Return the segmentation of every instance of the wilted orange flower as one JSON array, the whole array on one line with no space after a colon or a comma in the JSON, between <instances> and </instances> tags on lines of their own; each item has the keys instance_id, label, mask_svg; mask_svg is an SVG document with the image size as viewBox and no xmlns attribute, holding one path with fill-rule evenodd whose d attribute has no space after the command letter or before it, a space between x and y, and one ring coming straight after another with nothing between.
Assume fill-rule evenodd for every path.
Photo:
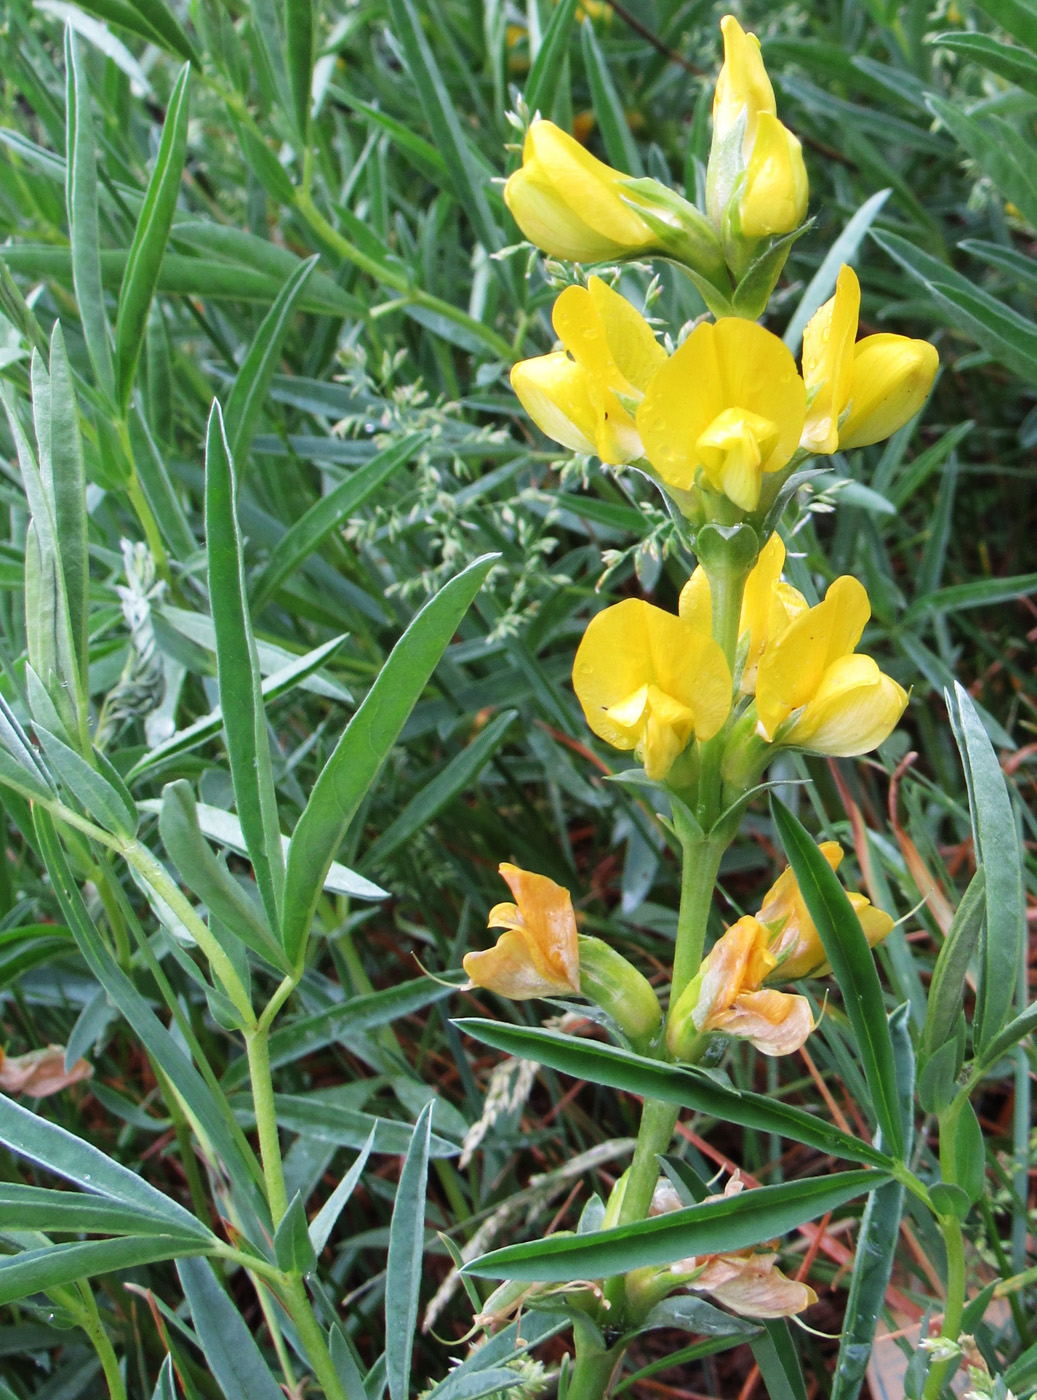
<instances>
[{"instance_id":1,"label":"wilted orange flower","mask_svg":"<svg viewBox=\"0 0 1037 1400\"><path fill-rule=\"evenodd\" d=\"M474 984L516 1000L570 993L580 994L579 956L577 927L569 891L544 876L504 862L498 867L516 901L500 903L491 910L487 926L505 928L493 949L465 954L462 965Z\"/></svg>"},{"instance_id":2,"label":"wilted orange flower","mask_svg":"<svg viewBox=\"0 0 1037 1400\"><path fill-rule=\"evenodd\" d=\"M8 1057L0 1049L0 1089L11 1095L25 1095L31 1097L42 1097L50 1095L92 1076L94 1068L82 1057L65 1070L65 1048L53 1045L20 1056Z\"/></svg>"}]
</instances>

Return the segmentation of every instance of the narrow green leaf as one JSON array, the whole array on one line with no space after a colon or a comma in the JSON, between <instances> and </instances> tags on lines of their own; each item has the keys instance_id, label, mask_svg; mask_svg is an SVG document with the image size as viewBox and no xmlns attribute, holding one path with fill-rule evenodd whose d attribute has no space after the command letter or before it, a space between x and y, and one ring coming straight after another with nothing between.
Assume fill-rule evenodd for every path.
<instances>
[{"instance_id":1,"label":"narrow green leaf","mask_svg":"<svg viewBox=\"0 0 1037 1400\"><path fill-rule=\"evenodd\" d=\"M1034 1003L1011 1021L994 1037L985 1048L982 1057L982 1066L989 1069L1016 1044L1025 1037L1037 1031L1037 1003Z\"/></svg>"},{"instance_id":2,"label":"narrow green leaf","mask_svg":"<svg viewBox=\"0 0 1037 1400\"><path fill-rule=\"evenodd\" d=\"M285 1400L281 1388L269 1369L247 1324L219 1284L211 1266L205 1259L178 1260L177 1268L199 1343L212 1374L227 1400Z\"/></svg>"},{"instance_id":3,"label":"narrow green leaf","mask_svg":"<svg viewBox=\"0 0 1037 1400\"><path fill-rule=\"evenodd\" d=\"M40 760L28 737L4 698L0 693L0 744L11 759L25 773L25 781L33 784L35 789L31 796L46 799L53 797L53 788L50 777Z\"/></svg>"},{"instance_id":4,"label":"narrow green leaf","mask_svg":"<svg viewBox=\"0 0 1037 1400\"><path fill-rule=\"evenodd\" d=\"M433 142L446 162L455 196L471 221L478 237L488 251L495 251L502 246L502 236L491 213L486 195L486 182L474 158L459 117L423 29L420 12L412 0L387 0L394 35L400 42L412 82L431 132Z\"/></svg>"},{"instance_id":5,"label":"narrow green leaf","mask_svg":"<svg viewBox=\"0 0 1037 1400\"><path fill-rule=\"evenodd\" d=\"M316 1266L317 1259L315 1250L310 1240L304 1203L301 1194L297 1190L275 1232L273 1243L274 1255L279 1268L288 1273L310 1274Z\"/></svg>"},{"instance_id":6,"label":"narrow green leaf","mask_svg":"<svg viewBox=\"0 0 1037 1400\"><path fill-rule=\"evenodd\" d=\"M549 116L553 114L556 95L566 66L572 29L580 0L562 0L555 7L530 70L525 87L525 100L530 113L540 112Z\"/></svg>"},{"instance_id":7,"label":"narrow green leaf","mask_svg":"<svg viewBox=\"0 0 1037 1400\"><path fill-rule=\"evenodd\" d=\"M65 28L66 93L66 200L70 237L73 279L87 351L99 385L109 399L114 398L114 377L110 331L103 295L99 252L100 240L98 219L96 146L89 86L83 69L77 39L70 25Z\"/></svg>"},{"instance_id":8,"label":"narrow green leaf","mask_svg":"<svg viewBox=\"0 0 1037 1400\"><path fill-rule=\"evenodd\" d=\"M965 771L977 864L985 873L986 918L980 936L974 1033L977 1055L981 1057L1002 1027L1013 1005L1025 928L1025 901L1019 836L1007 784L992 745L967 692L957 683L945 696L954 735Z\"/></svg>"},{"instance_id":9,"label":"narrow green leaf","mask_svg":"<svg viewBox=\"0 0 1037 1400\"><path fill-rule=\"evenodd\" d=\"M79 1243L59 1244L0 1258L0 1306L45 1290L117 1270L138 1267L144 1264L206 1252L211 1246L195 1237L168 1235L164 1236L126 1237Z\"/></svg>"},{"instance_id":10,"label":"narrow green leaf","mask_svg":"<svg viewBox=\"0 0 1037 1400\"><path fill-rule=\"evenodd\" d=\"M283 950L259 908L239 882L213 853L201 831L193 792L187 782L179 780L164 787L159 827L162 840L183 881L205 904L213 916L268 963L282 971L287 971Z\"/></svg>"},{"instance_id":11,"label":"narrow green leaf","mask_svg":"<svg viewBox=\"0 0 1037 1400\"><path fill-rule=\"evenodd\" d=\"M356 510L394 473L413 458L428 439L428 433L413 433L384 449L313 504L279 539L262 569L255 577L250 592L251 609L257 614L282 584L352 512Z\"/></svg>"},{"instance_id":12,"label":"narrow green leaf","mask_svg":"<svg viewBox=\"0 0 1037 1400\"><path fill-rule=\"evenodd\" d=\"M877 218L890 194L891 189L884 189L871 196L855 213L829 250L804 292L785 332L784 342L794 355L798 353L806 324L817 310L834 292L840 268L844 263L852 265L856 258L860 245L871 226Z\"/></svg>"},{"instance_id":13,"label":"narrow green leaf","mask_svg":"<svg viewBox=\"0 0 1037 1400\"><path fill-rule=\"evenodd\" d=\"M182 69L171 95L155 165L141 210L126 265L119 297L115 337L116 388L120 407L125 414L129 403L141 347L145 336L149 309L166 249L178 197L186 150L188 126L188 88L190 64Z\"/></svg>"},{"instance_id":14,"label":"narrow green leaf","mask_svg":"<svg viewBox=\"0 0 1037 1400\"><path fill-rule=\"evenodd\" d=\"M88 665L88 584L86 487L78 408L71 371L59 322L55 323L50 345L49 372L49 454L40 460L41 479L51 504L57 538L60 542L60 561L64 582L72 641L79 675L85 688Z\"/></svg>"},{"instance_id":15,"label":"narrow green leaf","mask_svg":"<svg viewBox=\"0 0 1037 1400\"><path fill-rule=\"evenodd\" d=\"M691 1256L749 1248L837 1208L888 1180L884 1171L853 1171L762 1187L716 1201L707 1202L614 1229L533 1241L492 1251L465 1266L465 1272L483 1277L560 1282L617 1275L638 1267L666 1265Z\"/></svg>"},{"instance_id":16,"label":"narrow green leaf","mask_svg":"<svg viewBox=\"0 0 1037 1400\"><path fill-rule=\"evenodd\" d=\"M36 1229L51 1232L154 1235L168 1236L172 1233L169 1218L106 1199L77 1192L39 1188L22 1184L4 1183L0 1185L0 1230L15 1231ZM202 1229L196 1229L191 1237L216 1239Z\"/></svg>"},{"instance_id":17,"label":"narrow green leaf","mask_svg":"<svg viewBox=\"0 0 1037 1400\"><path fill-rule=\"evenodd\" d=\"M284 944L290 960L295 961L303 949L326 872L361 801L370 788L448 644L494 562L496 555L479 558L453 579L418 613L394 648L372 688L354 716L318 778L290 841L285 884Z\"/></svg>"},{"instance_id":18,"label":"narrow green leaf","mask_svg":"<svg viewBox=\"0 0 1037 1400\"><path fill-rule=\"evenodd\" d=\"M627 117L596 36L594 25L584 22L580 26L582 48L595 114L610 163L617 169L640 179L645 173L638 146L632 135Z\"/></svg>"},{"instance_id":19,"label":"narrow green leaf","mask_svg":"<svg viewBox=\"0 0 1037 1400\"><path fill-rule=\"evenodd\" d=\"M304 290L319 260L319 255L315 254L292 272L263 320L241 365L228 399L225 417L230 456L239 471L243 469L262 408L268 396L271 380L278 367L283 346Z\"/></svg>"},{"instance_id":20,"label":"narrow green leaf","mask_svg":"<svg viewBox=\"0 0 1037 1400\"><path fill-rule=\"evenodd\" d=\"M807 1400L807 1392L799 1357L792 1340L787 1320L782 1318L763 1322L763 1335L750 1339L750 1347L771 1400Z\"/></svg>"},{"instance_id":21,"label":"narrow green leaf","mask_svg":"<svg viewBox=\"0 0 1037 1400\"><path fill-rule=\"evenodd\" d=\"M191 1235L203 1240L212 1238L209 1229L175 1201L83 1139L33 1113L5 1096L0 1095L0 1140L11 1153L30 1161L90 1192L98 1193L121 1207L161 1224L167 1234ZM65 1192L68 1202L79 1202L87 1211L91 1203ZM13 1190L5 1185L0 1190Z\"/></svg>"},{"instance_id":22,"label":"narrow green leaf","mask_svg":"<svg viewBox=\"0 0 1037 1400\"><path fill-rule=\"evenodd\" d=\"M408 1400L413 1342L416 1333L423 1260L425 1209L433 1103L425 1105L414 1127L412 1141L402 1168L390 1225L385 1292L386 1366L391 1400Z\"/></svg>"},{"instance_id":23,"label":"narrow green leaf","mask_svg":"<svg viewBox=\"0 0 1037 1400\"><path fill-rule=\"evenodd\" d=\"M772 810L776 827L843 997L845 1009L852 1028L884 1143L896 1158L902 1157L905 1141L899 1110L895 1060L874 957L842 886L804 827L782 803L772 795Z\"/></svg>"},{"instance_id":24,"label":"narrow green leaf","mask_svg":"<svg viewBox=\"0 0 1037 1400\"><path fill-rule=\"evenodd\" d=\"M79 7L88 14L93 15L105 22L125 29L148 42L168 51L168 46L164 38L139 12L129 0L78 0ZM187 57L174 51L177 57Z\"/></svg>"},{"instance_id":25,"label":"narrow green leaf","mask_svg":"<svg viewBox=\"0 0 1037 1400\"><path fill-rule=\"evenodd\" d=\"M285 1130L319 1141L360 1151L373 1134L373 1152L402 1155L408 1151L413 1138L413 1130L410 1124L341 1106L322 1093L312 1094L275 1094L275 1104L279 1125ZM430 1142L430 1156L435 1158L456 1156L459 1151L457 1144L433 1132Z\"/></svg>"},{"instance_id":26,"label":"narrow green leaf","mask_svg":"<svg viewBox=\"0 0 1037 1400\"><path fill-rule=\"evenodd\" d=\"M1014 202L1027 222L1037 222L1037 163L1031 147L1024 144L1023 152L1017 151L1013 140L1014 132L1008 124L988 115L984 118L967 114L954 104L929 93L926 99L927 105L963 149L992 181L1005 198Z\"/></svg>"},{"instance_id":27,"label":"narrow green leaf","mask_svg":"<svg viewBox=\"0 0 1037 1400\"><path fill-rule=\"evenodd\" d=\"M994 22L1009 32L1030 50L1037 50L1037 7L1032 0L975 0L976 4L992 18Z\"/></svg>"},{"instance_id":28,"label":"narrow green leaf","mask_svg":"<svg viewBox=\"0 0 1037 1400\"><path fill-rule=\"evenodd\" d=\"M161 451L152 434L149 424L137 404L131 404L128 421L131 450L139 481L163 538L174 557L179 560L187 560L195 554L199 547L169 475Z\"/></svg>"},{"instance_id":29,"label":"narrow green leaf","mask_svg":"<svg viewBox=\"0 0 1037 1400\"><path fill-rule=\"evenodd\" d=\"M202 60L171 8L160 0L130 0L134 7L154 33L158 34L163 45L169 52L199 68L202 66Z\"/></svg>"},{"instance_id":30,"label":"narrow green leaf","mask_svg":"<svg viewBox=\"0 0 1037 1400\"><path fill-rule=\"evenodd\" d=\"M964 1191L970 1203L974 1204L982 1196L985 1184L986 1164L985 1138L974 1108L967 1100L959 1110L953 1138L953 1151L956 1182Z\"/></svg>"},{"instance_id":31,"label":"narrow green leaf","mask_svg":"<svg viewBox=\"0 0 1037 1400\"><path fill-rule=\"evenodd\" d=\"M396 850L418 832L425 829L441 809L456 796L467 789L500 745L507 730L518 715L518 711L510 710L498 716L479 733L475 740L456 755L436 778L415 795L399 815L366 852L365 863L369 866L375 865Z\"/></svg>"},{"instance_id":32,"label":"narrow green leaf","mask_svg":"<svg viewBox=\"0 0 1037 1400\"><path fill-rule=\"evenodd\" d=\"M138 822L136 808L129 794L113 785L105 776L39 722L34 720L34 728L52 772L100 826L114 834L130 838L135 834Z\"/></svg>"},{"instance_id":33,"label":"narrow green leaf","mask_svg":"<svg viewBox=\"0 0 1037 1400\"><path fill-rule=\"evenodd\" d=\"M458 1028L503 1052L534 1060L573 1077L691 1108L716 1118L782 1136L843 1159L888 1166L890 1158L872 1146L837 1129L822 1118L768 1096L736 1091L694 1067L664 1064L616 1047L583 1041L556 1031L508 1025L494 1021L463 1018L454 1021Z\"/></svg>"},{"instance_id":34,"label":"narrow green leaf","mask_svg":"<svg viewBox=\"0 0 1037 1400\"><path fill-rule=\"evenodd\" d=\"M1037 572L1024 575L1005 578L978 579L971 582L949 586L919 598L903 614L902 625L910 625L928 613L952 613L975 607L991 606L1025 597L1037 592Z\"/></svg>"},{"instance_id":35,"label":"narrow green leaf","mask_svg":"<svg viewBox=\"0 0 1037 1400\"><path fill-rule=\"evenodd\" d=\"M1031 94L1037 96L1037 56L1016 45L1010 45L989 34L955 32L951 31L927 36L926 43L947 49L1021 87ZM1013 8L1012 0L998 0L997 10L989 6L996 21L1009 27L1007 17L1002 11L1002 5L1013 11L1016 17L1026 12L1018 3ZM1037 45L1037 17L1031 13L1029 17L1034 36L1032 42Z\"/></svg>"},{"instance_id":36,"label":"narrow green leaf","mask_svg":"<svg viewBox=\"0 0 1037 1400\"><path fill-rule=\"evenodd\" d=\"M49 815L38 807L34 812L36 832L61 911L90 969L159 1067L164 1071L224 1165L237 1192L237 1208L246 1212L246 1218L268 1222L261 1168L234 1126L228 1105L217 1098L181 1048L116 963L88 914Z\"/></svg>"},{"instance_id":37,"label":"narrow green leaf","mask_svg":"<svg viewBox=\"0 0 1037 1400\"><path fill-rule=\"evenodd\" d=\"M216 639L218 685L237 810L267 916L274 930L280 928L284 879L284 868L277 805L259 665L246 595L242 539L237 517L235 471L218 402L214 400L207 430L205 508L210 604Z\"/></svg>"},{"instance_id":38,"label":"narrow green leaf","mask_svg":"<svg viewBox=\"0 0 1037 1400\"><path fill-rule=\"evenodd\" d=\"M986 909L985 872L981 867L976 872L959 904L936 961L929 988L924 1036L925 1052L930 1056L949 1039L962 1009L965 983L969 965L979 939Z\"/></svg>"},{"instance_id":39,"label":"narrow green leaf","mask_svg":"<svg viewBox=\"0 0 1037 1400\"><path fill-rule=\"evenodd\" d=\"M47 801L54 797L53 789L49 785L49 776L46 780L38 774L38 765L29 766L18 761L5 748L0 751L0 783L15 791L30 801L38 800Z\"/></svg>"},{"instance_id":40,"label":"narrow green leaf","mask_svg":"<svg viewBox=\"0 0 1037 1400\"><path fill-rule=\"evenodd\" d=\"M296 129L305 143L309 128L314 55L314 0L285 0L285 55L288 83L292 98L292 108Z\"/></svg>"},{"instance_id":41,"label":"narrow green leaf","mask_svg":"<svg viewBox=\"0 0 1037 1400\"><path fill-rule=\"evenodd\" d=\"M167 1355L161 1366L159 1376L150 1400L177 1400L172 1355Z\"/></svg>"},{"instance_id":42,"label":"narrow green leaf","mask_svg":"<svg viewBox=\"0 0 1037 1400\"><path fill-rule=\"evenodd\" d=\"M356 1159L309 1226L309 1239L315 1255L319 1255L323 1250L340 1215L359 1181L375 1141L374 1128Z\"/></svg>"}]
</instances>

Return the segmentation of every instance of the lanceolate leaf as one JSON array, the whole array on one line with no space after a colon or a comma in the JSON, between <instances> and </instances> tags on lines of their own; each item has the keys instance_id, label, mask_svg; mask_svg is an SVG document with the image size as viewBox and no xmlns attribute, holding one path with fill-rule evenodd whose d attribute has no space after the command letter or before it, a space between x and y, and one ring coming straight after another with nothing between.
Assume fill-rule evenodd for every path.
<instances>
[{"instance_id":1,"label":"lanceolate leaf","mask_svg":"<svg viewBox=\"0 0 1037 1400\"><path fill-rule=\"evenodd\" d=\"M936 961L929 989L924 1036L926 1054L930 1056L946 1042L962 1009L966 976L986 916L985 873L981 867L974 876L961 900Z\"/></svg>"},{"instance_id":2,"label":"lanceolate leaf","mask_svg":"<svg viewBox=\"0 0 1037 1400\"><path fill-rule=\"evenodd\" d=\"M79 1243L57 1244L0 1259L0 1306L37 1293L81 1279L162 1260L207 1252L210 1246L195 1236L167 1236L125 1237Z\"/></svg>"},{"instance_id":3,"label":"lanceolate leaf","mask_svg":"<svg viewBox=\"0 0 1037 1400\"><path fill-rule=\"evenodd\" d=\"M177 1266L196 1332L209 1369L227 1400L284 1400L283 1392L266 1363L249 1328L234 1305L220 1286L210 1265L204 1259L180 1260Z\"/></svg>"},{"instance_id":4,"label":"lanceolate leaf","mask_svg":"<svg viewBox=\"0 0 1037 1400\"><path fill-rule=\"evenodd\" d=\"M294 962L304 945L325 875L350 823L459 624L497 556L484 556L455 577L421 610L404 633L319 776L290 842L285 883L284 943L289 957Z\"/></svg>"},{"instance_id":5,"label":"lanceolate leaf","mask_svg":"<svg viewBox=\"0 0 1037 1400\"><path fill-rule=\"evenodd\" d=\"M669 1264L686 1257L749 1248L837 1208L888 1179L885 1173L874 1171L853 1171L754 1189L614 1229L536 1241L495 1250L465 1266L465 1272L484 1277L556 1282L613 1276L637 1267Z\"/></svg>"},{"instance_id":6,"label":"lanceolate leaf","mask_svg":"<svg viewBox=\"0 0 1037 1400\"><path fill-rule=\"evenodd\" d=\"M841 992L886 1148L896 1157L903 1157L904 1137L899 1111L895 1060L874 957L841 884L805 828L782 803L772 796L772 808L778 832Z\"/></svg>"},{"instance_id":7,"label":"lanceolate leaf","mask_svg":"<svg viewBox=\"0 0 1037 1400\"><path fill-rule=\"evenodd\" d=\"M514 1026L490 1020L458 1019L454 1024L478 1039L505 1052L536 1061L574 1077L692 1108L711 1116L804 1143L833 1156L879 1166L891 1164L886 1154L806 1111L767 1096L728 1089L720 1081L692 1067L663 1064L619 1048L581 1040L556 1031Z\"/></svg>"},{"instance_id":8,"label":"lanceolate leaf","mask_svg":"<svg viewBox=\"0 0 1037 1400\"><path fill-rule=\"evenodd\" d=\"M391 1400L406 1400L410 1392L409 1382L413 1341L416 1330L422 1271L426 1190L432 1118L434 1102L430 1102L422 1111L414 1127L413 1138L402 1169L390 1226L385 1295L386 1365Z\"/></svg>"},{"instance_id":9,"label":"lanceolate leaf","mask_svg":"<svg viewBox=\"0 0 1037 1400\"><path fill-rule=\"evenodd\" d=\"M986 918L980 936L974 1035L980 1056L1000 1030L1013 1005L1025 931L1025 904L1020 846L1015 816L1004 776L994 750L966 691L956 682L953 694L946 693L948 712L966 775L977 864L985 873Z\"/></svg>"},{"instance_id":10,"label":"lanceolate leaf","mask_svg":"<svg viewBox=\"0 0 1037 1400\"><path fill-rule=\"evenodd\" d=\"M218 402L214 401L207 431L205 512L211 613L215 629L219 693L237 810L268 919L274 929L280 928L284 873L278 812L261 684L262 680L246 595L242 541L237 519L235 471Z\"/></svg>"},{"instance_id":11,"label":"lanceolate leaf","mask_svg":"<svg viewBox=\"0 0 1037 1400\"><path fill-rule=\"evenodd\" d=\"M152 297L164 256L179 192L186 151L188 124L188 86L190 65L185 65L171 94L156 162L138 221L120 292L116 324L115 368L119 403L124 412L128 406Z\"/></svg>"}]
</instances>

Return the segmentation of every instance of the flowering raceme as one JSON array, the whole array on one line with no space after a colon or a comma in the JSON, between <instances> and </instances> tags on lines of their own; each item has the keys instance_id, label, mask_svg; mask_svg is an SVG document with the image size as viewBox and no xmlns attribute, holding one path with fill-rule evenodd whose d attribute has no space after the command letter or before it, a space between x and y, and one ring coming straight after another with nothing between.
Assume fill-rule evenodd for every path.
<instances>
[{"instance_id":1,"label":"flowering raceme","mask_svg":"<svg viewBox=\"0 0 1037 1400\"><path fill-rule=\"evenodd\" d=\"M766 982L784 982L827 975L831 970L816 927L807 908L792 868L788 866L766 895L755 919L775 931L768 949L777 961L765 978ZM847 897L857 917L869 946L874 947L888 936L895 924L892 916L873 906L864 894L847 890ZM838 842L823 842L819 848L832 870L837 870L844 856L843 848Z\"/></svg>"},{"instance_id":2,"label":"flowering raceme","mask_svg":"<svg viewBox=\"0 0 1037 1400\"><path fill-rule=\"evenodd\" d=\"M886 439L918 413L931 390L938 366L938 353L929 342L891 334L876 334L856 342L861 290L854 270L844 264L839 273L835 295L816 312L803 331L803 377L811 397L802 439L803 447L818 456L864 446Z\"/></svg>"},{"instance_id":3,"label":"flowering raceme","mask_svg":"<svg viewBox=\"0 0 1037 1400\"><path fill-rule=\"evenodd\" d=\"M734 316L699 325L653 377L635 416L647 457L664 484L685 492L693 488L700 470L710 485L744 511L753 511L759 502L763 475L784 469L798 446L806 413L806 390L792 356L780 339L757 324Z\"/></svg>"},{"instance_id":4,"label":"flowering raceme","mask_svg":"<svg viewBox=\"0 0 1037 1400\"><path fill-rule=\"evenodd\" d=\"M573 286L565 289L555 302L551 320L565 350L519 362L511 371L511 384L526 411L546 435L574 451L597 454L604 462L616 465L636 460L644 453L632 413L656 371L666 362L666 354L646 321L627 300L600 279L592 276L587 287Z\"/></svg>"},{"instance_id":5,"label":"flowering raceme","mask_svg":"<svg viewBox=\"0 0 1037 1400\"><path fill-rule=\"evenodd\" d=\"M710 1033L720 1033L749 1040L762 1054L772 1057L788 1054L802 1046L814 1027L809 1003L804 997L764 988L763 984L778 962L770 947L771 931L755 917L746 915L724 933L702 963L696 977L687 985L670 1014L667 1035L668 1047L678 1059L687 1057L698 1036Z\"/></svg>"},{"instance_id":6,"label":"flowering raceme","mask_svg":"<svg viewBox=\"0 0 1037 1400\"><path fill-rule=\"evenodd\" d=\"M864 587L850 575L833 581L822 602L795 617L783 631L769 642L758 668L755 691L759 734L764 740L838 757L857 756L876 748L891 734L907 703L907 693L869 657L854 653L870 614L870 604Z\"/></svg>"},{"instance_id":7,"label":"flowering raceme","mask_svg":"<svg viewBox=\"0 0 1037 1400\"><path fill-rule=\"evenodd\" d=\"M680 618L640 600L628 599L601 612L592 619L576 653L572 683L592 732L620 750L636 750L649 778L661 781L693 737L708 741L723 726L731 707L731 674L721 647Z\"/></svg>"}]
</instances>

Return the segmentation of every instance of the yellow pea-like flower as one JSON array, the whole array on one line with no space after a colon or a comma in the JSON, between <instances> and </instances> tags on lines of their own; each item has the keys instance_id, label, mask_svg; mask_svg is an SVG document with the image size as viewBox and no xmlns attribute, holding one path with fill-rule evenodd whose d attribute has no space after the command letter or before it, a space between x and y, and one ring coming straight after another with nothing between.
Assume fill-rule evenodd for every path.
<instances>
[{"instance_id":1,"label":"yellow pea-like flower","mask_svg":"<svg viewBox=\"0 0 1037 1400\"><path fill-rule=\"evenodd\" d=\"M591 731L619 750L636 751L649 779L664 780L673 763L693 738L709 740L721 729L731 708L731 674L720 645L680 618L638 599L628 599L597 614L591 621L578 648L574 664L573 685Z\"/></svg>"},{"instance_id":2,"label":"yellow pea-like flower","mask_svg":"<svg viewBox=\"0 0 1037 1400\"><path fill-rule=\"evenodd\" d=\"M508 998L520 1000L581 992L577 925L569 891L543 875L527 871L506 862L498 869L511 891L515 902L500 903L491 910L487 926L505 929L492 949L465 954L462 965L473 983Z\"/></svg>"},{"instance_id":3,"label":"yellow pea-like flower","mask_svg":"<svg viewBox=\"0 0 1037 1400\"><path fill-rule=\"evenodd\" d=\"M646 454L662 481L676 489L691 490L700 469L711 486L744 511L753 511L759 502L763 476L785 467L799 444L806 410L806 389L791 354L779 338L753 321L730 317L699 325L653 377L635 417Z\"/></svg>"},{"instance_id":4,"label":"yellow pea-like flower","mask_svg":"<svg viewBox=\"0 0 1037 1400\"><path fill-rule=\"evenodd\" d=\"M872 335L856 343L860 302L860 284L852 268L842 265L834 296L817 311L803 331L803 376L811 396L801 445L819 456L868 445L891 436L920 410L929 394L939 365L935 347L925 341L887 333Z\"/></svg>"},{"instance_id":5,"label":"yellow pea-like flower","mask_svg":"<svg viewBox=\"0 0 1037 1400\"><path fill-rule=\"evenodd\" d=\"M786 555L785 547L779 535L774 532L766 543L746 581L740 613L739 638L745 649L739 681L741 693L754 694L759 663L770 640L780 634L808 606L803 594L780 578ZM711 589L706 572L699 566L693 573L680 594L679 615L701 632L711 635L712 615Z\"/></svg>"},{"instance_id":6,"label":"yellow pea-like flower","mask_svg":"<svg viewBox=\"0 0 1037 1400\"><path fill-rule=\"evenodd\" d=\"M726 15L720 20L724 47L724 60L715 89L713 105L713 123L715 136L721 140L727 138L745 113L743 148L746 154L752 150L759 114L776 115L776 104L773 89L764 65L759 38L754 34L745 32L734 16Z\"/></svg>"},{"instance_id":7,"label":"yellow pea-like flower","mask_svg":"<svg viewBox=\"0 0 1037 1400\"><path fill-rule=\"evenodd\" d=\"M632 178L607 166L584 149L575 139L547 120L533 121L524 139L522 167L507 180L503 198L525 236L550 256L569 261L593 263L633 256L658 247L658 235L621 199L622 183Z\"/></svg>"},{"instance_id":8,"label":"yellow pea-like flower","mask_svg":"<svg viewBox=\"0 0 1037 1400\"><path fill-rule=\"evenodd\" d=\"M855 756L872 750L888 737L906 707L907 694L895 680L881 672L874 659L854 652L870 615L870 604L864 587L851 576L842 576L830 586L823 601L797 616L767 647L758 668L755 691L760 736L771 743L781 725L795 715L791 726L781 733L781 743L833 756Z\"/></svg>"},{"instance_id":9,"label":"yellow pea-like flower","mask_svg":"<svg viewBox=\"0 0 1037 1400\"><path fill-rule=\"evenodd\" d=\"M644 452L632 413L655 373L666 362L666 354L646 321L625 298L597 277L591 277L587 287L570 286L556 299L551 322L565 350L519 362L511 371L511 384L526 411L547 436L576 452L595 453L605 462L615 465L637 460Z\"/></svg>"},{"instance_id":10,"label":"yellow pea-like flower","mask_svg":"<svg viewBox=\"0 0 1037 1400\"><path fill-rule=\"evenodd\" d=\"M758 919L748 915L726 930L702 963L698 973L682 993L670 1015L667 1036L669 1048L679 1060L699 1034L720 1033L749 1040L763 1055L776 1056L786 1055L801 1047L815 1026L807 998L763 987L764 981L777 963L770 949L770 931Z\"/></svg>"},{"instance_id":11,"label":"yellow pea-like flower","mask_svg":"<svg viewBox=\"0 0 1037 1400\"><path fill-rule=\"evenodd\" d=\"M739 199L739 225L741 234L746 238L753 239L787 233L798 227L805 217L809 195L809 186L800 141L773 115L764 111L758 118L755 139L746 169L745 184Z\"/></svg>"},{"instance_id":12,"label":"yellow pea-like flower","mask_svg":"<svg viewBox=\"0 0 1037 1400\"><path fill-rule=\"evenodd\" d=\"M757 920L776 931L768 949L777 962L764 979L769 982L784 982L827 975L831 970L815 925L808 910L792 868L788 866L767 893L756 916ZM893 917L872 905L863 893L848 891L847 896L859 920L869 946L874 947L888 936L894 925ZM843 848L838 842L824 842L818 847L832 870L837 870L844 856Z\"/></svg>"}]
</instances>

